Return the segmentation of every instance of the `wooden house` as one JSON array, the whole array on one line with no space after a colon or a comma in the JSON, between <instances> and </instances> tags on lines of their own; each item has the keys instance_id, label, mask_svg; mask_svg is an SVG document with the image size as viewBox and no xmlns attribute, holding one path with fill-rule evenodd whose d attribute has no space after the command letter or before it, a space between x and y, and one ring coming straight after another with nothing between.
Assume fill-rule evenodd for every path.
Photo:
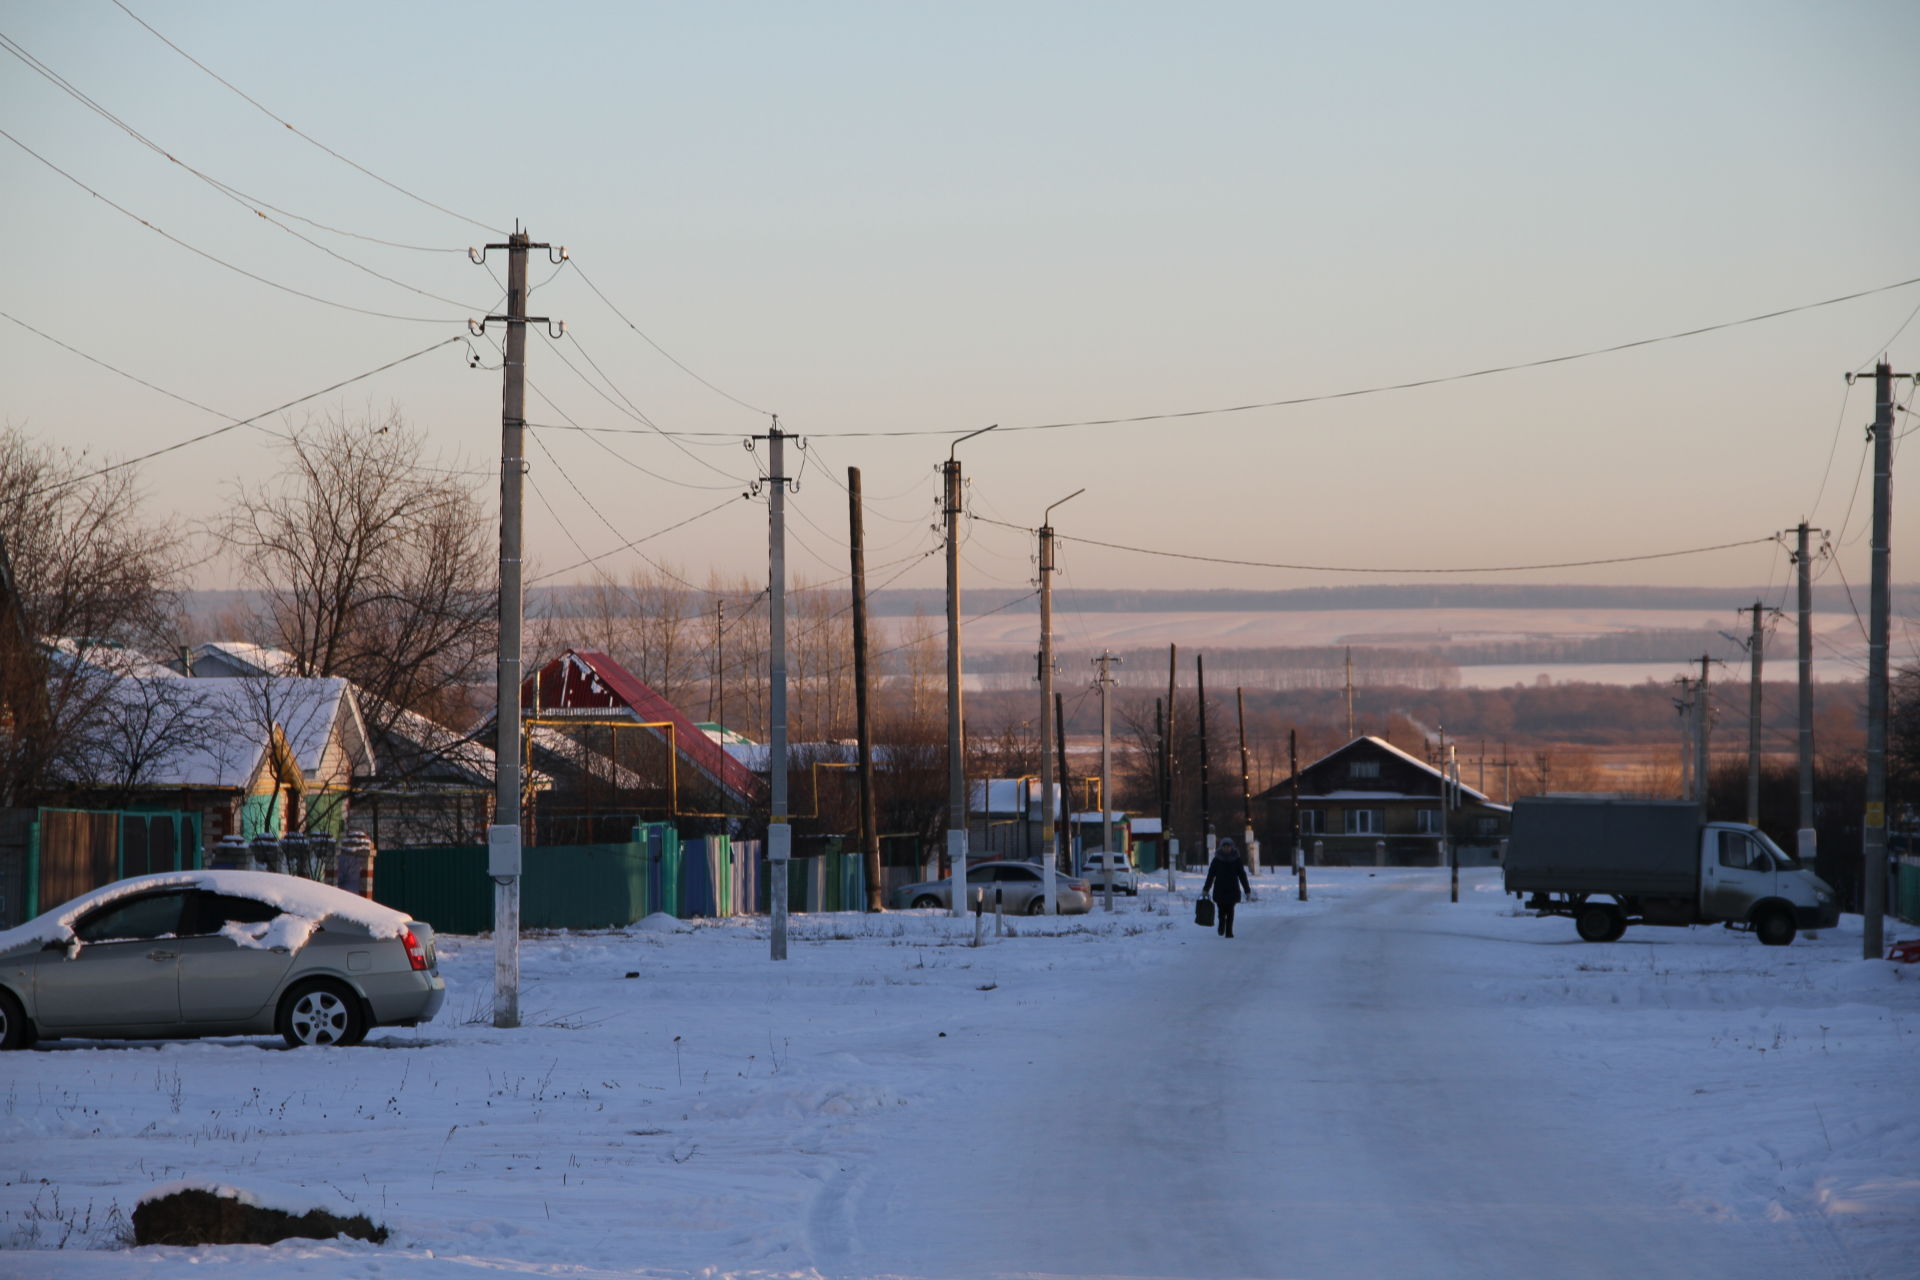
<instances>
[{"instance_id":1,"label":"wooden house","mask_svg":"<svg viewBox=\"0 0 1920 1280\"><path fill-rule=\"evenodd\" d=\"M1441 859L1443 839L1451 841L1462 865L1483 865L1497 860L1510 824L1510 810L1469 785L1451 783L1440 769L1377 737L1361 736L1298 770L1297 830L1307 856L1335 865L1433 865ZM1296 821L1294 779L1289 777L1258 796L1257 830L1269 862L1286 862Z\"/></svg>"}]
</instances>

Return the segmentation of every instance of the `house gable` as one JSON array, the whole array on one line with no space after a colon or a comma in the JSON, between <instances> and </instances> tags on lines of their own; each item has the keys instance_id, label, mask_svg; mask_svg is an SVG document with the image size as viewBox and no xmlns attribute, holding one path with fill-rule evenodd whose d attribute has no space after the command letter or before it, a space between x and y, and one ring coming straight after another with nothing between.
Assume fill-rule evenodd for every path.
<instances>
[{"instance_id":1,"label":"house gable","mask_svg":"<svg viewBox=\"0 0 1920 1280\"><path fill-rule=\"evenodd\" d=\"M568 649L522 683L522 709L535 719L602 718L629 719L657 738L669 742L681 758L713 784L742 803L753 803L765 793L766 784L675 706L604 653Z\"/></svg>"}]
</instances>

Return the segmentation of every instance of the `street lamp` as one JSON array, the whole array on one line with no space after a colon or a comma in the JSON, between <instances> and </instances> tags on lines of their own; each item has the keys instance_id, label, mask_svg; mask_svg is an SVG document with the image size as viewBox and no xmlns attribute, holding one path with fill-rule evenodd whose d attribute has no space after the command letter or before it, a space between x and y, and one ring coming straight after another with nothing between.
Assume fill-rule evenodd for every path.
<instances>
[{"instance_id":1,"label":"street lamp","mask_svg":"<svg viewBox=\"0 0 1920 1280\"><path fill-rule=\"evenodd\" d=\"M1049 521L1053 510L1085 492L1084 487L1046 507L1039 533L1040 595L1040 640L1039 673L1042 706L1040 751L1043 829L1042 848L1042 878L1045 914L1057 915L1056 861L1052 756L1054 739L1052 674L1053 670L1051 617L1051 575L1053 571L1053 530Z\"/></svg>"},{"instance_id":2,"label":"street lamp","mask_svg":"<svg viewBox=\"0 0 1920 1280\"><path fill-rule=\"evenodd\" d=\"M961 469L955 453L959 444L997 428L996 424L956 439L950 447L949 460L943 465L946 542L948 641L947 666L948 701L949 801L947 847L951 873L950 907L953 917L965 916L967 839L959 597L959 555L958 522L962 504Z\"/></svg>"}]
</instances>

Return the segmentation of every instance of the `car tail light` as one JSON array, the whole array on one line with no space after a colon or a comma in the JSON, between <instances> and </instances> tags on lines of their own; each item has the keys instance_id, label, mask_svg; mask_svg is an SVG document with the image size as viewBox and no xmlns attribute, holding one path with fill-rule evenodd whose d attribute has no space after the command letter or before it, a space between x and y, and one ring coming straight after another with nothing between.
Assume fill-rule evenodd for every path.
<instances>
[{"instance_id":1,"label":"car tail light","mask_svg":"<svg viewBox=\"0 0 1920 1280\"><path fill-rule=\"evenodd\" d=\"M426 970L429 966L426 954L414 932L409 929L403 935L403 943L412 969L418 971Z\"/></svg>"},{"instance_id":2,"label":"car tail light","mask_svg":"<svg viewBox=\"0 0 1920 1280\"><path fill-rule=\"evenodd\" d=\"M1085 880L1069 880L1069 888L1076 891L1084 892L1089 891L1089 882Z\"/></svg>"}]
</instances>

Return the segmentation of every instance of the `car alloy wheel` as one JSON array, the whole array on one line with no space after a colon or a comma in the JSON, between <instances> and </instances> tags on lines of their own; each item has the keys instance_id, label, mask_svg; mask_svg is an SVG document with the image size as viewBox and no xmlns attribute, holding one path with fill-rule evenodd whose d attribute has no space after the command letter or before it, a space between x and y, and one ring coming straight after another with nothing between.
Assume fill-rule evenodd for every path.
<instances>
[{"instance_id":1,"label":"car alloy wheel","mask_svg":"<svg viewBox=\"0 0 1920 1280\"><path fill-rule=\"evenodd\" d=\"M280 1015L281 1033L290 1046L349 1046L359 1043L366 1033L365 1020L353 995L343 987L331 982L316 982L297 988L287 996Z\"/></svg>"}]
</instances>

